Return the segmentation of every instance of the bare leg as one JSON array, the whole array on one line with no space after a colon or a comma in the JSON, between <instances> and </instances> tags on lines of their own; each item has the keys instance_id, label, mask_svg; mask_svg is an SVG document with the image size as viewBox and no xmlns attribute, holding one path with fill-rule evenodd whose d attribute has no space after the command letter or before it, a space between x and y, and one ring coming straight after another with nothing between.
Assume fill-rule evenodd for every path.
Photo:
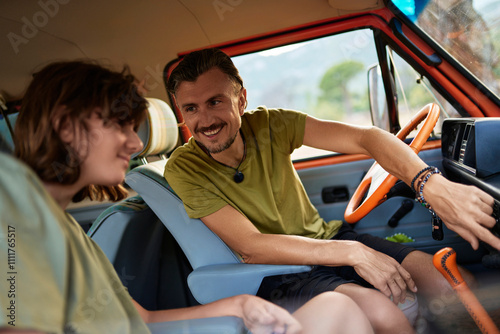
<instances>
[{"instance_id":1,"label":"bare leg","mask_svg":"<svg viewBox=\"0 0 500 334\"><path fill-rule=\"evenodd\" d=\"M336 289L335 291L346 295L353 299L367 316L372 326L376 333L390 333L407 334L414 333L414 330L403 312L389 299L377 290L365 288L355 284L343 284Z\"/></svg>"},{"instance_id":2,"label":"bare leg","mask_svg":"<svg viewBox=\"0 0 500 334\"><path fill-rule=\"evenodd\" d=\"M413 251L403 260L402 265L410 274L417 285L418 293L428 299L438 298L442 295L449 295L452 289L451 287L444 277L437 271L432 262L432 255L419 251ZM459 266L459 270L465 280L470 287L474 287L475 283L474 277L470 272Z\"/></svg>"},{"instance_id":3,"label":"bare leg","mask_svg":"<svg viewBox=\"0 0 500 334\"><path fill-rule=\"evenodd\" d=\"M334 292L325 292L310 300L293 314L296 319L302 324L304 333L327 334L333 333L340 334L344 333L349 334L355 333L363 334L374 333L369 321L364 313L352 299L345 295Z\"/></svg>"}]
</instances>

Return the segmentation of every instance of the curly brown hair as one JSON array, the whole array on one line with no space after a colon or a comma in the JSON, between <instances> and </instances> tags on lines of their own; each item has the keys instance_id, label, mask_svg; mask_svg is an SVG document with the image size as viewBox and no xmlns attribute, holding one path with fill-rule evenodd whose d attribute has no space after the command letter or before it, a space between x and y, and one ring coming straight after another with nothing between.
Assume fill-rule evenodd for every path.
<instances>
[{"instance_id":1,"label":"curly brown hair","mask_svg":"<svg viewBox=\"0 0 500 334\"><path fill-rule=\"evenodd\" d=\"M62 124L67 122L83 127L84 133L88 136L88 129L84 120L88 119L95 108L102 108L101 116L104 122L117 121L121 123L132 122L137 126L142 122L146 115L147 103L146 99L138 93L134 77L126 65L120 73L90 61L53 62L35 73L23 99L14 132L15 155L28 164L43 181L51 183L74 184L79 178L81 171L81 162L86 158L80 156L71 146L61 140L59 133ZM78 202L88 197L92 200L107 200L117 201L126 197L127 191L122 185L114 186L89 185L75 195L73 201Z\"/></svg>"}]
</instances>

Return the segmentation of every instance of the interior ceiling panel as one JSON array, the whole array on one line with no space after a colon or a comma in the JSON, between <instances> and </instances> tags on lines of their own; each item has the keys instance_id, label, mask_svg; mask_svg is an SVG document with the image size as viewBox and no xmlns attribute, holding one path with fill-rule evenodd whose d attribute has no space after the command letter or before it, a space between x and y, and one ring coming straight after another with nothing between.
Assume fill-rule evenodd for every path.
<instances>
[{"instance_id":1,"label":"interior ceiling panel","mask_svg":"<svg viewBox=\"0 0 500 334\"><path fill-rule=\"evenodd\" d=\"M127 63L139 79L144 79L152 97L166 98L161 77L162 68L180 52L244 38L341 15L349 12L349 6L342 2L342 9L337 9L334 1L322 0L178 0L157 1L103 0L45 0L35 1L0 1L0 35L4 36L0 41L1 58L0 67L0 91L9 101L21 98L32 73L42 65L55 60L93 58L120 68ZM367 7L380 6L376 0L363 0Z\"/></svg>"}]
</instances>

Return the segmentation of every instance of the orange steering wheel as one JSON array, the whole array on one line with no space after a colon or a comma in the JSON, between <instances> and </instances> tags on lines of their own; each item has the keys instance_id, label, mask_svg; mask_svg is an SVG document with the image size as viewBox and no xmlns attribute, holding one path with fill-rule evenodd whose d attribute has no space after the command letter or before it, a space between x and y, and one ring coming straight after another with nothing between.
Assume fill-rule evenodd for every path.
<instances>
[{"instance_id":1,"label":"orange steering wheel","mask_svg":"<svg viewBox=\"0 0 500 334\"><path fill-rule=\"evenodd\" d=\"M387 194L394 185L398 179L387 172L376 162L374 162L351 198L348 204L344 215L345 221L352 224L357 222L368 214L372 210L387 199ZM440 110L437 104L432 103L427 105L421 110L398 132L397 137L403 141L420 123L425 122L409 146L417 154L429 137L439 118Z\"/></svg>"}]
</instances>

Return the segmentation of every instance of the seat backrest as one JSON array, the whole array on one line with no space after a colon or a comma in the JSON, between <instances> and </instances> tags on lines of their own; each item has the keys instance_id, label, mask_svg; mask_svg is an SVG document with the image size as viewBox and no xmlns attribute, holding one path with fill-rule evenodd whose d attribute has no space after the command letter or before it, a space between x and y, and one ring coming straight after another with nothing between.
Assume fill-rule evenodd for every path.
<instances>
[{"instance_id":1,"label":"seat backrest","mask_svg":"<svg viewBox=\"0 0 500 334\"><path fill-rule=\"evenodd\" d=\"M235 253L217 236L198 219L190 219L187 215L182 202L171 188L163 176L166 159L161 159L135 168L126 175L126 183L141 196L158 217L165 225L175 238L187 257L193 269L210 264L216 264L237 263L241 262L239 256ZM144 144L144 148L136 157L145 158L154 155L165 154L171 152L177 144L179 131L174 113L167 103L158 99L149 98L148 118L140 127L138 133Z\"/></svg>"},{"instance_id":2,"label":"seat backrest","mask_svg":"<svg viewBox=\"0 0 500 334\"><path fill-rule=\"evenodd\" d=\"M126 183L139 194L141 195L158 217L167 227L179 244L194 269L207 265L235 263L241 263L240 257L235 253L199 219L192 219L188 217L182 202L175 193L163 176L166 160L161 160L137 167L127 174L126 179Z\"/></svg>"}]
</instances>

